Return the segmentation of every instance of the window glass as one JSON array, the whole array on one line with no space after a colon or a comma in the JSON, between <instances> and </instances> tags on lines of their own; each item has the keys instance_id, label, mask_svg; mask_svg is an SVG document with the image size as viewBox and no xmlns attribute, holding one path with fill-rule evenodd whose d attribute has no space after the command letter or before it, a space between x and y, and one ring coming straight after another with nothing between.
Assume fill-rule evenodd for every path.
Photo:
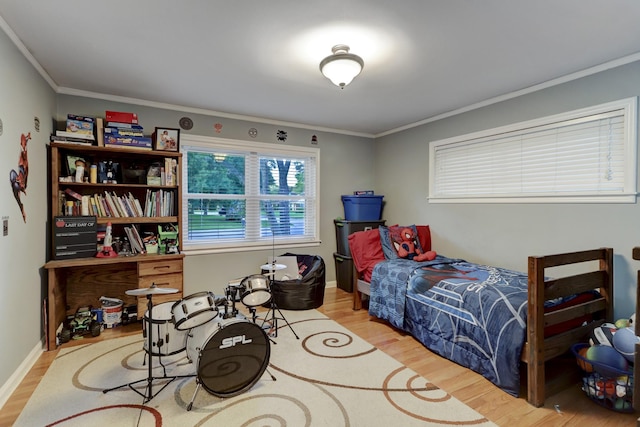
<instances>
[{"instance_id":1,"label":"window glass","mask_svg":"<svg viewBox=\"0 0 640 427\"><path fill-rule=\"evenodd\" d=\"M248 246L263 247L278 244L282 245L319 243L317 217L318 150L298 147L274 146L269 144L259 147L240 141L223 140L215 138L200 138L190 143L187 135L181 144L181 149L187 160L183 172L183 178L188 182L183 194L183 217L183 241L185 251L212 251L237 248L245 250Z\"/></svg>"}]
</instances>

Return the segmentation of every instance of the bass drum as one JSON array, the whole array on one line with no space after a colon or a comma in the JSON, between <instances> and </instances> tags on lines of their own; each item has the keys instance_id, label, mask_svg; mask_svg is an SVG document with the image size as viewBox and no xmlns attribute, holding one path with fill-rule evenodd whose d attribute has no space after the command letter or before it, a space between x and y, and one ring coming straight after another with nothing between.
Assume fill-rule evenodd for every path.
<instances>
[{"instance_id":1,"label":"bass drum","mask_svg":"<svg viewBox=\"0 0 640 427\"><path fill-rule=\"evenodd\" d=\"M199 382L210 394L223 398L235 396L249 390L261 377L268 365L270 356L270 342L265 332L257 325L244 319L224 319L219 321L206 324L191 330L187 338L187 357L191 362L196 364L196 375Z\"/></svg>"}]
</instances>

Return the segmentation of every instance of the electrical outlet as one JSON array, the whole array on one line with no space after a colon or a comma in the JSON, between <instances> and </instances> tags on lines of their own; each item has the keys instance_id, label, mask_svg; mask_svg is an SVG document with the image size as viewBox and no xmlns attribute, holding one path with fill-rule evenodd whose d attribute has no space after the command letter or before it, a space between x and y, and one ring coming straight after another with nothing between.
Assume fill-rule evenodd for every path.
<instances>
[{"instance_id":1,"label":"electrical outlet","mask_svg":"<svg viewBox=\"0 0 640 427\"><path fill-rule=\"evenodd\" d=\"M6 218L3 218L3 236L7 236L8 234L8 218L4 217Z\"/></svg>"}]
</instances>

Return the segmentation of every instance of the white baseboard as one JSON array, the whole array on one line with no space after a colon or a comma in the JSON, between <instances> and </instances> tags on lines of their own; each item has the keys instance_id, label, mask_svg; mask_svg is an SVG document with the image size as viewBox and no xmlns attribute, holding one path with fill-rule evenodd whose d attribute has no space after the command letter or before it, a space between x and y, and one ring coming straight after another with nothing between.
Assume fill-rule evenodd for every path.
<instances>
[{"instance_id":1,"label":"white baseboard","mask_svg":"<svg viewBox=\"0 0 640 427\"><path fill-rule=\"evenodd\" d=\"M325 283L325 288L333 288L337 287L337 281L329 281Z\"/></svg>"},{"instance_id":2,"label":"white baseboard","mask_svg":"<svg viewBox=\"0 0 640 427\"><path fill-rule=\"evenodd\" d=\"M44 351L45 351L44 341L41 341L32 349L25 359L6 382L0 388L0 408L2 408L17 388Z\"/></svg>"}]
</instances>

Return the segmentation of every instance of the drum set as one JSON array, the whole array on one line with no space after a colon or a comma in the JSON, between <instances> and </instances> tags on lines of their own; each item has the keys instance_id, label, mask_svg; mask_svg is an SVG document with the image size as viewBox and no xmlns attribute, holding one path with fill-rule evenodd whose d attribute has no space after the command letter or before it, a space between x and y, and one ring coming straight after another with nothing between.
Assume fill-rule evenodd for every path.
<instances>
[{"instance_id":1,"label":"drum set","mask_svg":"<svg viewBox=\"0 0 640 427\"><path fill-rule=\"evenodd\" d=\"M239 284L229 285L225 290L225 295L218 297L209 291L195 293L175 302L166 302L154 306L152 300L153 295L176 293L178 289L157 287L154 283L151 287L125 291L129 295L147 297L147 310L143 318L144 349L149 358L157 356L164 375L154 377L150 359L147 378L104 390L104 393L127 386L144 397L144 403L150 401L176 378L196 377L196 388L187 409L191 410L200 387L215 396L223 398L236 396L252 388L266 370L275 382L275 378L267 369L270 356L270 343L275 343L264 329L270 329L277 338L277 319L284 320L297 339L300 339L280 311L272 298L269 279L266 275L256 274L244 278ZM162 357L177 354L186 350L186 357L195 367L195 374L168 376L162 362ZM236 302L240 302L248 308L251 315L250 320L236 308ZM266 316L259 319L256 313L257 307L269 305ZM144 393L133 386L146 381L147 385ZM154 394L153 386L156 380L165 382ZM281 316L276 317L276 310Z\"/></svg>"}]
</instances>

